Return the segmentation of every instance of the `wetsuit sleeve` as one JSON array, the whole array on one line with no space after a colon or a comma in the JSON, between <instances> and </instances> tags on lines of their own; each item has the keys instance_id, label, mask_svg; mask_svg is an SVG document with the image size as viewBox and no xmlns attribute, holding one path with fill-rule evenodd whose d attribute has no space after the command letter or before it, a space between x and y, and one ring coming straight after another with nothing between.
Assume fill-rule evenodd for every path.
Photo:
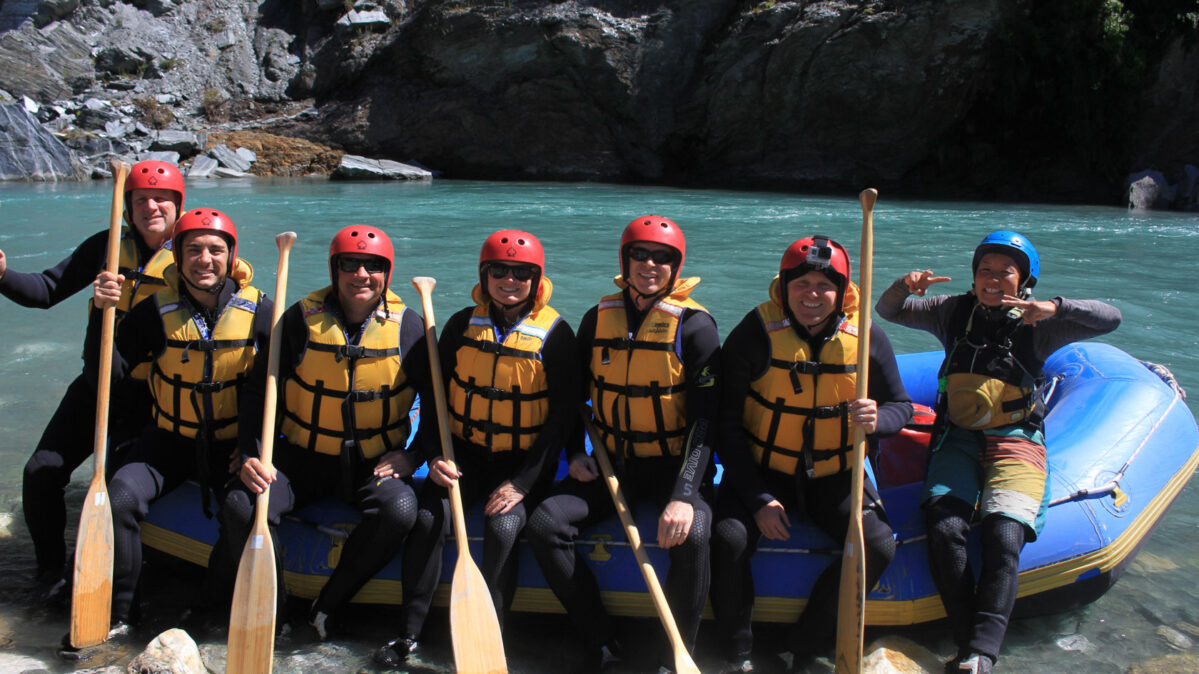
<instances>
[{"instance_id":1,"label":"wetsuit sleeve","mask_svg":"<svg viewBox=\"0 0 1199 674\"><path fill-rule=\"evenodd\" d=\"M1099 300L1071 300L1058 297L1054 301L1059 305L1058 312L1052 317L1037 323L1034 329L1035 351L1038 358L1042 360L1046 359L1055 351L1068 344L1113 332L1122 322L1122 313L1115 307Z\"/></svg>"},{"instance_id":2,"label":"wetsuit sleeve","mask_svg":"<svg viewBox=\"0 0 1199 674\"><path fill-rule=\"evenodd\" d=\"M598 312L598 306L589 309L580 322L578 331L576 335L577 353L577 365L579 369L579 386L577 402L584 403L588 402L589 384L591 377L591 353L594 341ZM581 423L577 423L574 431L571 435L566 448L568 462L586 452L584 441L585 431Z\"/></svg>"},{"instance_id":3,"label":"wetsuit sleeve","mask_svg":"<svg viewBox=\"0 0 1199 674\"><path fill-rule=\"evenodd\" d=\"M141 363L152 360L165 349L166 339L162 322L158 315L156 302L147 300L137 304L120 322L115 330L112 369L113 382L124 380L132 369ZM100 320L89 321L84 350L84 372L93 388L97 381L102 324Z\"/></svg>"},{"instance_id":4,"label":"wetsuit sleeve","mask_svg":"<svg viewBox=\"0 0 1199 674\"><path fill-rule=\"evenodd\" d=\"M564 445L576 425L579 381L579 369L576 361L578 350L574 332L564 320L560 320L549 334L542 351L542 360L546 375L549 405L546 419L541 432L533 443L517 473L511 478L514 485L527 494L531 492L540 484L546 484L553 479Z\"/></svg>"},{"instance_id":5,"label":"wetsuit sleeve","mask_svg":"<svg viewBox=\"0 0 1199 674\"><path fill-rule=\"evenodd\" d=\"M722 392L718 426L717 452L724 469L720 489L730 489L752 514L775 498L768 490L754 461L742 430L742 415L751 382L763 373L768 365L770 349L769 339L755 313L751 310L727 337L722 350L721 385Z\"/></svg>"},{"instance_id":6,"label":"wetsuit sleeve","mask_svg":"<svg viewBox=\"0 0 1199 674\"><path fill-rule=\"evenodd\" d=\"M712 462L711 445L716 434L715 428L720 400L719 374L721 353L720 342L715 320L706 312L690 310L684 315L681 328L684 371L687 388L687 410L688 432L682 460L670 499L693 503L701 498L699 489Z\"/></svg>"},{"instance_id":7,"label":"wetsuit sleeve","mask_svg":"<svg viewBox=\"0 0 1199 674\"><path fill-rule=\"evenodd\" d=\"M943 295L924 298L912 296L905 282L904 277L900 277L883 292L875 307L880 317L903 326L928 332L935 336L944 346L947 342L948 324L954 306L955 296Z\"/></svg>"},{"instance_id":8,"label":"wetsuit sleeve","mask_svg":"<svg viewBox=\"0 0 1199 674\"><path fill-rule=\"evenodd\" d=\"M870 333L870 366L867 396L878 404L878 418L876 431L870 438L886 438L898 433L911 418L913 413L913 407L902 381L892 345L881 326L872 323Z\"/></svg>"},{"instance_id":9,"label":"wetsuit sleeve","mask_svg":"<svg viewBox=\"0 0 1199 674\"><path fill-rule=\"evenodd\" d=\"M429 412L428 423L418 423L417 436L406 449L414 455L414 465L418 466L427 459L428 453L424 443L428 441L427 426L434 426L433 438L436 442L436 417L432 415L434 408L434 396L429 364L429 356L423 317L411 308L406 307L403 314L400 338L401 362L406 381L413 387L420 400L422 421L426 419L424 412Z\"/></svg>"},{"instance_id":10,"label":"wetsuit sleeve","mask_svg":"<svg viewBox=\"0 0 1199 674\"><path fill-rule=\"evenodd\" d=\"M9 269L0 280L0 294L22 306L45 309L53 306L91 284L104 266L106 255L108 232L102 231L83 241L73 253L53 267L40 272L19 272Z\"/></svg>"}]
</instances>

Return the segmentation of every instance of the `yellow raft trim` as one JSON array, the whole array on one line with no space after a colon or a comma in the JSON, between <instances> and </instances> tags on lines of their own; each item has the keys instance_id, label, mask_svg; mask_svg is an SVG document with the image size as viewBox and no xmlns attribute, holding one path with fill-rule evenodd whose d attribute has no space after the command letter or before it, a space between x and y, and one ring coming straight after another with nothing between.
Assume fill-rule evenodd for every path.
<instances>
[{"instance_id":1,"label":"yellow raft trim","mask_svg":"<svg viewBox=\"0 0 1199 674\"><path fill-rule=\"evenodd\" d=\"M1199 446L1186 464L1174 475L1121 535L1102 549L1020 574L1018 597L1037 594L1072 584L1085 574L1097 570L1101 573L1109 572L1125 561L1160 518L1199 466ZM871 625L908 625L928 622L946 617L939 596L932 595L914 600L867 600L866 622ZM206 566L212 546L149 523L142 523L142 543L152 548L200 566ZM759 596L755 602L754 621L793 623L807 603L805 599ZM602 595L605 606L612 615L650 617L657 614L647 592L605 591ZM564 613L561 605L548 588L517 588L512 610L541 613ZM351 601L359 603L401 604L402 584L395 580L371 579ZM287 571L283 576L288 593L301 598L316 598L328 576L303 574ZM450 584L441 583L433 601L437 606L449 606ZM703 616L711 619L711 609L707 607Z\"/></svg>"}]
</instances>

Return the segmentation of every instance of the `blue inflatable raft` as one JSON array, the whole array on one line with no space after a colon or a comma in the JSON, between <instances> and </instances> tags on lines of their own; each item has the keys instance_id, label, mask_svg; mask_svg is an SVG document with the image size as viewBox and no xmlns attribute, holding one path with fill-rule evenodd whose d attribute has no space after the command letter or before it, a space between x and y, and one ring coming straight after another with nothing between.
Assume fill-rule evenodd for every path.
<instances>
[{"instance_id":1,"label":"blue inflatable raft","mask_svg":"<svg viewBox=\"0 0 1199 674\"><path fill-rule=\"evenodd\" d=\"M1043 534L1022 552L1017 613L1026 615L1065 609L1097 599L1115 582L1199 465L1199 430L1178 389L1141 362L1112 346L1084 342L1056 352L1046 364L1046 374L1053 378L1046 424L1052 500ZM875 625L910 625L945 617L928 571L922 516L918 502L927 450L918 427L885 444L872 457L875 478L899 543L896 557L868 599L866 622ZM839 546L817 529L800 523L787 543L766 540L754 558L756 620L782 622L796 619L819 572L839 558ZM337 563L347 533L358 519L355 510L330 499L299 510L281 524L286 586L294 596L314 598ZM614 519L584 532L581 537L611 614L653 616L654 609L620 524ZM145 545L203 566L216 536L216 523L200 514L198 488L190 483L154 504L142 528ZM528 547L519 548L519 588L513 608L520 611L561 612ZM908 391L915 402L932 405L941 352L899 355L899 365ZM362 589L355 601L394 604L403 600L398 557ZM481 560L481 505L467 514L473 555ZM456 546L447 545L439 602L446 605ZM655 514L634 504L643 539L652 541L656 528ZM651 543L648 554L662 576L668 566L667 554Z\"/></svg>"}]
</instances>

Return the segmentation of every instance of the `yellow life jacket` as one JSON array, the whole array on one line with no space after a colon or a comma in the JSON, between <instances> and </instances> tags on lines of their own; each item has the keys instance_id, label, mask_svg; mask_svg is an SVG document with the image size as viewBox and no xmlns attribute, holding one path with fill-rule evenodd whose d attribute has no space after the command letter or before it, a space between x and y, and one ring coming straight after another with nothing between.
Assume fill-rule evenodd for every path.
<instances>
[{"instance_id":1,"label":"yellow life jacket","mask_svg":"<svg viewBox=\"0 0 1199 674\"><path fill-rule=\"evenodd\" d=\"M769 338L771 347L770 362L764 373L752 382L743 407L742 428L758 465L789 475L797 474L801 467L808 478L818 478L849 469L848 456L852 446L848 416L848 404L856 395L858 340L858 288L851 282L845 293L843 305L844 317L834 316L838 324L832 336L813 353L810 344L798 335L784 309L785 298L777 276L770 287L771 300L758 305L756 311Z\"/></svg>"},{"instance_id":2,"label":"yellow life jacket","mask_svg":"<svg viewBox=\"0 0 1199 674\"><path fill-rule=\"evenodd\" d=\"M489 313L490 300L477 285L472 294L476 306L465 330L463 342L456 354L456 364L450 380L448 393L452 432L455 436L474 444L488 447L494 452L529 450L541 431L549 410L548 385L541 353L548 335L561 319L559 313L546 305L553 288L549 279L542 276L534 304L528 315L506 333L501 342Z\"/></svg>"},{"instance_id":3,"label":"yellow life jacket","mask_svg":"<svg viewBox=\"0 0 1199 674\"><path fill-rule=\"evenodd\" d=\"M154 402L153 416L158 427L191 438L196 438L202 428L206 428L217 441L237 438L238 385L249 376L257 350L254 341L253 322L264 293L248 284L253 275L250 266L239 258L231 276L240 288L224 308L213 327L201 328L188 303L181 299L178 286L181 281L173 268L166 273L167 286L154 295L166 337L166 347L155 359L148 379Z\"/></svg>"},{"instance_id":4,"label":"yellow life jacket","mask_svg":"<svg viewBox=\"0 0 1199 674\"><path fill-rule=\"evenodd\" d=\"M118 324L133 307L165 287L164 274L167 268L174 264L171 240L167 239L163 247L159 248L144 265L139 264L136 236L128 225L122 227L119 244L118 271L125 279L121 287L121 295L116 305L116 320ZM128 375L132 378L143 381L147 379L150 369L150 362L144 362L135 367ZM89 300L89 311L93 308L94 300Z\"/></svg>"},{"instance_id":5,"label":"yellow life jacket","mask_svg":"<svg viewBox=\"0 0 1199 674\"><path fill-rule=\"evenodd\" d=\"M631 333L623 293L617 293L603 298L598 305L597 322L590 363L590 391L595 425L608 451L614 454L642 457L681 455L687 430L685 369L682 359L681 324L685 310L707 311L688 296L699 282L698 278L678 280L669 295L659 300L648 310L635 335Z\"/></svg>"},{"instance_id":6,"label":"yellow life jacket","mask_svg":"<svg viewBox=\"0 0 1199 674\"><path fill-rule=\"evenodd\" d=\"M942 409L951 423L962 428L977 431L1021 423L1039 427L1043 413L1043 404L1037 392L1038 379L1043 363L1035 355L1031 326L1023 325L1020 318L1008 318L989 334L981 334L988 330L974 330L976 313L985 310L968 294L951 317L947 332L953 339L946 351L939 382L944 401Z\"/></svg>"},{"instance_id":7,"label":"yellow life jacket","mask_svg":"<svg viewBox=\"0 0 1199 674\"><path fill-rule=\"evenodd\" d=\"M330 286L312 293L301 301L307 332L307 341L299 364L283 384L283 411L280 430L290 443L322 454L339 455L348 443L356 444L364 458L374 458L394 449L403 449L410 431L409 412L416 395L402 368L400 343L404 305L401 299L389 290L371 317L357 345L348 345L343 323L326 307L325 300L334 289Z\"/></svg>"}]
</instances>

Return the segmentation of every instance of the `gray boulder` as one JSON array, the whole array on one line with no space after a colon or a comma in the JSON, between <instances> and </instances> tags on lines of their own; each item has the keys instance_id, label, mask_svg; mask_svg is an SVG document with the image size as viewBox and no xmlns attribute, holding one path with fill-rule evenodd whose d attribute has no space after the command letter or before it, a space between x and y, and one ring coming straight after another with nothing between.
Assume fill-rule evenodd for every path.
<instances>
[{"instance_id":1,"label":"gray boulder","mask_svg":"<svg viewBox=\"0 0 1199 674\"><path fill-rule=\"evenodd\" d=\"M242 147L238 147L235 152L239 157L252 164L258 160L256 153L249 149Z\"/></svg>"},{"instance_id":2,"label":"gray boulder","mask_svg":"<svg viewBox=\"0 0 1199 674\"><path fill-rule=\"evenodd\" d=\"M254 177L252 174L223 166L219 166L213 170L211 176L218 178L249 178Z\"/></svg>"},{"instance_id":3,"label":"gray boulder","mask_svg":"<svg viewBox=\"0 0 1199 674\"><path fill-rule=\"evenodd\" d=\"M244 158L224 144L220 144L210 149L208 154L219 162L223 166L242 173L248 172L252 163Z\"/></svg>"},{"instance_id":4,"label":"gray boulder","mask_svg":"<svg viewBox=\"0 0 1199 674\"><path fill-rule=\"evenodd\" d=\"M1165 177L1160 171L1146 170L1130 175L1127 180L1128 188L1128 208L1135 210L1166 209L1172 200L1172 189Z\"/></svg>"},{"instance_id":5,"label":"gray boulder","mask_svg":"<svg viewBox=\"0 0 1199 674\"><path fill-rule=\"evenodd\" d=\"M139 154L138 161L147 160L154 160L163 161L178 165L180 158L179 153L171 151L147 151Z\"/></svg>"},{"instance_id":6,"label":"gray boulder","mask_svg":"<svg viewBox=\"0 0 1199 674\"><path fill-rule=\"evenodd\" d=\"M365 157L353 155L343 155L339 166L330 177L342 179L357 180L383 179L428 181L432 179L432 173L422 168L389 160L370 159Z\"/></svg>"},{"instance_id":7,"label":"gray boulder","mask_svg":"<svg viewBox=\"0 0 1199 674\"><path fill-rule=\"evenodd\" d=\"M171 151L176 152L185 157L191 157L201 152L204 141L195 132L179 130L162 130L153 133L150 149L160 151Z\"/></svg>"},{"instance_id":8,"label":"gray boulder","mask_svg":"<svg viewBox=\"0 0 1199 674\"><path fill-rule=\"evenodd\" d=\"M187 173L187 178L206 178L213 177L213 173L219 166L218 161L207 155L200 155L195 158Z\"/></svg>"},{"instance_id":9,"label":"gray boulder","mask_svg":"<svg viewBox=\"0 0 1199 674\"><path fill-rule=\"evenodd\" d=\"M0 180L31 180L44 181L73 180L79 177L70 150L51 134L42 128L35 118L20 104L0 104Z\"/></svg>"}]
</instances>

